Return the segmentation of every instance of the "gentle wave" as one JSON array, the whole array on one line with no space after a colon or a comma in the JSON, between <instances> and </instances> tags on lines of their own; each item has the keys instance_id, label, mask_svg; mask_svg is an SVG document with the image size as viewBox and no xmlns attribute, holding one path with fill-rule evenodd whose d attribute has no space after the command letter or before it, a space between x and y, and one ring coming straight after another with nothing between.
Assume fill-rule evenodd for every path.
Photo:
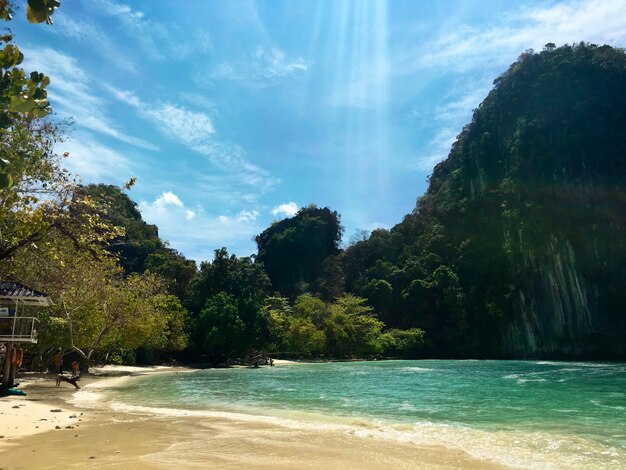
<instances>
[{"instance_id":1,"label":"gentle wave","mask_svg":"<svg viewBox=\"0 0 626 470\"><path fill-rule=\"evenodd\" d=\"M607 363L570 362L565 361L561 362L555 361L537 361L533 364L542 365L560 366L569 365L574 366L582 368L611 368L620 367L619 365Z\"/></svg>"},{"instance_id":2,"label":"gentle wave","mask_svg":"<svg viewBox=\"0 0 626 470\"><path fill-rule=\"evenodd\" d=\"M624 406L615 406L605 405L596 400L590 400L591 403L596 406L604 408L611 409L619 411L625 411L626 407Z\"/></svg>"},{"instance_id":3,"label":"gentle wave","mask_svg":"<svg viewBox=\"0 0 626 470\"><path fill-rule=\"evenodd\" d=\"M420 373L433 371L434 370L429 368L415 367L404 367L399 370L410 372L416 372Z\"/></svg>"},{"instance_id":4,"label":"gentle wave","mask_svg":"<svg viewBox=\"0 0 626 470\"><path fill-rule=\"evenodd\" d=\"M204 418L258 422L291 428L344 433L429 446L439 445L455 450L461 450L477 458L519 468L626 468L625 428L623 418L624 363L595 367L580 367L574 362L550 362L551 367L520 361L496 361L468 363L464 361L393 361L387 363L365 364L317 364L308 366L257 370L232 369L199 371L183 378L164 374L133 380L132 384L123 387L105 386L87 390L75 398L82 404L132 413L193 419Z\"/></svg>"},{"instance_id":5,"label":"gentle wave","mask_svg":"<svg viewBox=\"0 0 626 470\"><path fill-rule=\"evenodd\" d=\"M427 422L417 422L413 426L396 425L386 422L361 419L351 419L345 422L335 422L336 417L317 415L315 420L296 419L282 416L258 415L227 411L176 409L131 405L120 402L111 402L110 407L113 411L182 418L207 418L273 425L296 430L345 433L359 437L379 439L422 446L442 446L451 449L463 451L475 458L500 464L519 469L553 469L587 467L614 469L622 468L626 463L626 457L616 449L594 443L575 436L566 436L535 432L527 433L504 431L492 432L469 428L464 426Z\"/></svg>"}]
</instances>

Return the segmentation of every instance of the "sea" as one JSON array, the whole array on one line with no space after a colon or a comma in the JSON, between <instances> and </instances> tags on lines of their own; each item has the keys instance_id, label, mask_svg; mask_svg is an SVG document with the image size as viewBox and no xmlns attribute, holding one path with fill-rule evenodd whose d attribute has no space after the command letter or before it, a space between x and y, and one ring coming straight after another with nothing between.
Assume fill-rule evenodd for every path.
<instances>
[{"instance_id":1,"label":"sea","mask_svg":"<svg viewBox=\"0 0 626 470\"><path fill-rule=\"evenodd\" d=\"M534 361L419 360L415 361L375 361L284 364L276 367L211 369L180 373L154 374L123 381L107 390L87 388L76 395L82 403L92 402L116 411L173 416L202 416L263 422L296 429L344 431L358 436L426 446L440 446L465 452L474 457L516 468L603 468L626 469L626 363Z\"/></svg>"}]
</instances>

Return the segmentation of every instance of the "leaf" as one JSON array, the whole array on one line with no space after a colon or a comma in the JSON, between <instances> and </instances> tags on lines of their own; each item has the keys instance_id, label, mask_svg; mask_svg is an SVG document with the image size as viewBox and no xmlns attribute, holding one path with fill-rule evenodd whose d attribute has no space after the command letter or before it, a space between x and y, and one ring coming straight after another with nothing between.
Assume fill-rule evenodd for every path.
<instances>
[{"instance_id":1,"label":"leaf","mask_svg":"<svg viewBox=\"0 0 626 470\"><path fill-rule=\"evenodd\" d=\"M0 172L0 190L7 189L8 189L13 186L13 181L12 177L8 174L3 172Z\"/></svg>"},{"instance_id":2,"label":"leaf","mask_svg":"<svg viewBox=\"0 0 626 470\"><path fill-rule=\"evenodd\" d=\"M48 24L52 24L51 16L56 8L60 6L60 2L57 0L28 0L27 18L30 23L40 23L44 22Z\"/></svg>"},{"instance_id":3,"label":"leaf","mask_svg":"<svg viewBox=\"0 0 626 470\"><path fill-rule=\"evenodd\" d=\"M24 114L31 112L36 106L34 102L26 97L26 99L23 95L19 96L11 96L11 101L8 108L9 111Z\"/></svg>"}]
</instances>

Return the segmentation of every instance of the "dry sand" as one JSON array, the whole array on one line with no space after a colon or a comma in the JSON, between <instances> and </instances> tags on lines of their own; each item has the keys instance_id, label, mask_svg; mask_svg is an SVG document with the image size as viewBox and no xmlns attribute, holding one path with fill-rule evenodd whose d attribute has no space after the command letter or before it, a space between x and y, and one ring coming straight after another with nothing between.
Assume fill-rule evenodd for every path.
<instances>
[{"instance_id":1,"label":"dry sand","mask_svg":"<svg viewBox=\"0 0 626 470\"><path fill-rule=\"evenodd\" d=\"M267 422L192 416L167 417L151 414L123 413L101 408L78 408L68 403L74 392L73 386L65 383L57 388L53 377L35 379L25 388L29 396L0 399L0 455L0 469L79 469L86 468L123 469L218 468L301 469L325 468L342 469L437 468L504 468L489 462L477 460L460 451L373 439L335 430L294 429ZM109 377L91 377L81 380L80 384L104 390L117 381L111 375L159 373L176 370L165 368L108 368L96 371ZM62 412L50 412L60 408Z\"/></svg>"}]
</instances>

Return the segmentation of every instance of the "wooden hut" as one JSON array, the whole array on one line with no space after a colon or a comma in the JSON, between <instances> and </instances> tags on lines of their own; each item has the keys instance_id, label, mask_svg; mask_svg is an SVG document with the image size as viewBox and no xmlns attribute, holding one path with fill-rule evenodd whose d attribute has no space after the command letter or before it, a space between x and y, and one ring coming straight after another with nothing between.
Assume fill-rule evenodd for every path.
<instances>
[{"instance_id":1,"label":"wooden hut","mask_svg":"<svg viewBox=\"0 0 626 470\"><path fill-rule=\"evenodd\" d=\"M37 343L37 333L36 326L38 322L37 318L30 316L26 316L24 309L28 306L49 306L53 304L48 295L14 282L0 282L0 353L4 352L4 362L2 368L2 380L0 390L0 396L6 395L13 382L17 368L16 359L20 343Z\"/></svg>"}]
</instances>

